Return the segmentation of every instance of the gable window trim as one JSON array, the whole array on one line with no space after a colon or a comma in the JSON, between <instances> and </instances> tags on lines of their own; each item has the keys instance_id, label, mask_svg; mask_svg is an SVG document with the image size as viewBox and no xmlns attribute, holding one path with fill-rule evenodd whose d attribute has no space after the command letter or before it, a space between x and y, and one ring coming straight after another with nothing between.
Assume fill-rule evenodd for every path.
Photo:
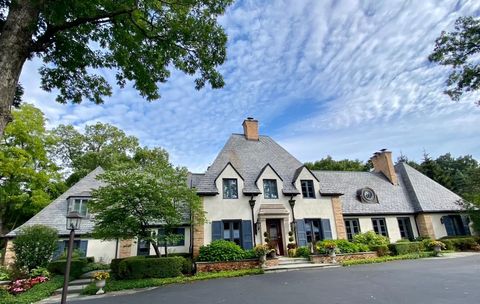
<instances>
[{"instance_id":1,"label":"gable window trim","mask_svg":"<svg viewBox=\"0 0 480 304\"><path fill-rule=\"evenodd\" d=\"M279 198L278 193L277 179L263 179L264 197L266 199L277 199Z\"/></svg>"},{"instance_id":2,"label":"gable window trim","mask_svg":"<svg viewBox=\"0 0 480 304\"><path fill-rule=\"evenodd\" d=\"M386 218L382 217L374 217L376 218L371 218L373 229L375 233L388 237L389 237L388 229L387 225ZM383 221L383 225L382 223Z\"/></svg>"},{"instance_id":3,"label":"gable window trim","mask_svg":"<svg viewBox=\"0 0 480 304\"><path fill-rule=\"evenodd\" d=\"M238 199L238 179L236 178L223 178L222 180L223 194L223 199Z\"/></svg>"},{"instance_id":4,"label":"gable window trim","mask_svg":"<svg viewBox=\"0 0 480 304\"><path fill-rule=\"evenodd\" d=\"M316 198L315 189L314 183L313 180L300 180L301 187L303 198L312 199Z\"/></svg>"}]
</instances>

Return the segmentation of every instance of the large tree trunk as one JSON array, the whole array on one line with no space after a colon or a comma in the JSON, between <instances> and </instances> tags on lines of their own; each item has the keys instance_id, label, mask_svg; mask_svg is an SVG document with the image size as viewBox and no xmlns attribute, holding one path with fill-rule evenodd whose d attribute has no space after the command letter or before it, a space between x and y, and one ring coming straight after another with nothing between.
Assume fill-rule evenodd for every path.
<instances>
[{"instance_id":1,"label":"large tree trunk","mask_svg":"<svg viewBox=\"0 0 480 304\"><path fill-rule=\"evenodd\" d=\"M158 243L154 241L151 241L151 243L153 247L157 257L161 257L161 254L158 247Z\"/></svg>"},{"instance_id":2,"label":"large tree trunk","mask_svg":"<svg viewBox=\"0 0 480 304\"><path fill-rule=\"evenodd\" d=\"M32 41L32 35L35 33L39 14L39 7L42 1L20 0L13 0L5 23L0 34L0 136L3 135L4 129L7 123L11 121L11 108L15 94L16 88L23 65L30 55L30 49Z\"/></svg>"}]
</instances>

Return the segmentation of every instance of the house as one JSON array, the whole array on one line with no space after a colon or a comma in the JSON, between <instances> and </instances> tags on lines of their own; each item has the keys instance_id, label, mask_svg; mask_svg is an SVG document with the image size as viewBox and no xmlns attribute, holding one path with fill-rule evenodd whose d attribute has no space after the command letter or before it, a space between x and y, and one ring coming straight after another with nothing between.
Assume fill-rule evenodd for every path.
<instances>
[{"instance_id":1,"label":"house","mask_svg":"<svg viewBox=\"0 0 480 304\"><path fill-rule=\"evenodd\" d=\"M291 235L299 246L305 246L324 239L352 239L355 234L372 230L379 234L387 236L393 242L403 239L413 239L419 236L428 236L436 239L446 236L471 234L468 217L463 214L460 197L403 162L393 165L391 152L386 150L377 151L372 158L374 169L369 172L311 171L270 137L259 135L258 121L249 118L243 122L244 133L232 134L210 167L202 174L189 174L188 182L202 199L207 220L205 224L192 227L186 224L177 228L177 233L184 235L184 239L169 247L172 252L198 254L199 248L215 240L221 239L233 241L245 249L249 249L268 240L277 250L280 255L286 254ZM88 237L93 227L92 216L88 212L88 202L92 190L103 185L95 177L104 171L98 167L23 225L43 224L56 228L60 236L59 252L63 250L69 233L66 229L66 219L67 211L75 210L83 214L85 218L75 244L76 248L99 261L109 262L112 258L154 254L150 244L131 240L96 240ZM7 244L6 258L11 261L13 254L10 240ZM11 239L19 232L16 228L6 236ZM154 226L158 233L162 234L162 226Z\"/></svg>"}]
</instances>

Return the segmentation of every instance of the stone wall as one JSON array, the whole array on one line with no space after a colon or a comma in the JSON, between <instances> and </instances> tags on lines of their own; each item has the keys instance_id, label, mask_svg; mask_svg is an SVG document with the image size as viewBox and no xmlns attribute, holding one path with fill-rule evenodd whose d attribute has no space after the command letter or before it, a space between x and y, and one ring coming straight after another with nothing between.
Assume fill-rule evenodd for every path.
<instances>
[{"instance_id":1,"label":"stone wall","mask_svg":"<svg viewBox=\"0 0 480 304\"><path fill-rule=\"evenodd\" d=\"M339 263L343 261L352 260L358 260L374 258L378 257L377 253L375 252L360 252L362 253L342 254L337 254L335 259L337 263ZM311 254L310 259L313 263L332 263L332 257L331 257L327 255L312 255Z\"/></svg>"},{"instance_id":2,"label":"stone wall","mask_svg":"<svg viewBox=\"0 0 480 304\"><path fill-rule=\"evenodd\" d=\"M5 266L10 266L14 264L15 260L15 253L13 249L13 243L11 239L7 241L7 242L4 259L4 261L3 261Z\"/></svg>"},{"instance_id":3,"label":"stone wall","mask_svg":"<svg viewBox=\"0 0 480 304\"><path fill-rule=\"evenodd\" d=\"M431 216L427 214L419 214L417 217L417 222L419 235L423 237L429 237L433 239L435 239L435 234L434 230Z\"/></svg>"},{"instance_id":4,"label":"stone wall","mask_svg":"<svg viewBox=\"0 0 480 304\"><path fill-rule=\"evenodd\" d=\"M333 197L332 198L332 207L334 215L334 218L337 235L337 239L347 239L347 237L344 219L343 215L342 204L339 196L335 196Z\"/></svg>"}]
</instances>

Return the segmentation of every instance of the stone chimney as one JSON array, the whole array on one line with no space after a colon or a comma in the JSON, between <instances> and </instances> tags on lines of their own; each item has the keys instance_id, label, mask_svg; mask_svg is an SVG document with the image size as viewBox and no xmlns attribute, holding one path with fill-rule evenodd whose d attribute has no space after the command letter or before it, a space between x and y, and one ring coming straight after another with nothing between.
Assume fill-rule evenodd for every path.
<instances>
[{"instance_id":1,"label":"stone chimney","mask_svg":"<svg viewBox=\"0 0 480 304\"><path fill-rule=\"evenodd\" d=\"M258 121L252 118L253 117L249 117L243 122L244 134L246 139L249 140L254 140L258 141L259 139L258 125Z\"/></svg>"},{"instance_id":2,"label":"stone chimney","mask_svg":"<svg viewBox=\"0 0 480 304\"><path fill-rule=\"evenodd\" d=\"M398 180L395 171L392 159L392 155L391 151L387 151L386 149L383 149L378 152L375 152L371 159L374 167L374 171L383 173L387 178L393 185L398 185Z\"/></svg>"}]
</instances>

